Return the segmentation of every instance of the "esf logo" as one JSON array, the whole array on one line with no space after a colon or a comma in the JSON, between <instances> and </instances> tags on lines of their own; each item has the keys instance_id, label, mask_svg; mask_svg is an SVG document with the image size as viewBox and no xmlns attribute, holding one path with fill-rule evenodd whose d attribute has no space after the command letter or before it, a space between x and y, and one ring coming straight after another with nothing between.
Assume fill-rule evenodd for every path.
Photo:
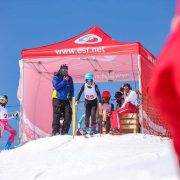
<instances>
[{"instance_id":1,"label":"esf logo","mask_svg":"<svg viewBox=\"0 0 180 180\"><path fill-rule=\"evenodd\" d=\"M75 40L75 43L78 44L94 44L98 43L102 41L102 37L101 39L99 36L92 34L89 34L85 35Z\"/></svg>"}]
</instances>

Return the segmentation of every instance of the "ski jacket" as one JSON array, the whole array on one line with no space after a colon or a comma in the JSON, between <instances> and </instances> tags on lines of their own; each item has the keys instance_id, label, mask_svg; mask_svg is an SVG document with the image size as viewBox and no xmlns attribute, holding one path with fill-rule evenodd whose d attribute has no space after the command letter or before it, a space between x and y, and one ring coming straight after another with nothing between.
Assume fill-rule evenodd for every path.
<instances>
[{"instance_id":1,"label":"ski jacket","mask_svg":"<svg viewBox=\"0 0 180 180\"><path fill-rule=\"evenodd\" d=\"M84 83L79 92L77 99L77 101L79 101L82 94L84 91L85 97L85 99L89 100L93 100L97 98L98 97L99 102L102 102L101 97L101 95L97 84L94 83L92 86L92 88L88 88L87 85L87 83Z\"/></svg>"},{"instance_id":2,"label":"ski jacket","mask_svg":"<svg viewBox=\"0 0 180 180\"><path fill-rule=\"evenodd\" d=\"M54 90L52 96L52 98L56 98L62 100L68 100L66 99L72 100L72 98L74 95L74 86L73 82L72 77L68 75L69 77L69 79L67 80L63 79L63 76L59 73L58 73L54 75L52 83L53 83Z\"/></svg>"},{"instance_id":3,"label":"ski jacket","mask_svg":"<svg viewBox=\"0 0 180 180\"><path fill-rule=\"evenodd\" d=\"M114 105L112 103L106 102L107 103L102 103L99 110L99 114L102 115L103 114L103 110L106 110L107 114L112 113L110 112L114 111Z\"/></svg>"},{"instance_id":4,"label":"ski jacket","mask_svg":"<svg viewBox=\"0 0 180 180\"><path fill-rule=\"evenodd\" d=\"M130 90L127 96L124 96L125 100L122 106L123 109L128 102L129 102L136 106L138 105L138 97L136 92L132 90Z\"/></svg>"},{"instance_id":5,"label":"ski jacket","mask_svg":"<svg viewBox=\"0 0 180 180\"><path fill-rule=\"evenodd\" d=\"M6 120L10 119L15 117L11 114L8 114L8 112L6 108L2 106L0 106L0 120L3 120L8 121Z\"/></svg>"},{"instance_id":6,"label":"ski jacket","mask_svg":"<svg viewBox=\"0 0 180 180\"><path fill-rule=\"evenodd\" d=\"M124 102L124 98L120 98L122 99L120 101L116 101L117 105L116 103L116 110L121 107L122 107L122 106Z\"/></svg>"}]
</instances>

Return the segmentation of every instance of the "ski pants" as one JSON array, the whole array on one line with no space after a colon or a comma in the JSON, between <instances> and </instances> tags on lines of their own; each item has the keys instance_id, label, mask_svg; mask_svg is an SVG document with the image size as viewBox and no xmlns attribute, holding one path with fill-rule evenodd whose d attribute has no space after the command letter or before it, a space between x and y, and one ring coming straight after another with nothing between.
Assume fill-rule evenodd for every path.
<instances>
[{"instance_id":1,"label":"ski pants","mask_svg":"<svg viewBox=\"0 0 180 180\"><path fill-rule=\"evenodd\" d=\"M120 108L119 108L112 113L110 118L111 124L111 128L120 129L121 129L120 119L121 119L124 114L131 113L137 113L138 111L138 107L129 102L124 106L126 107Z\"/></svg>"},{"instance_id":2,"label":"ski pants","mask_svg":"<svg viewBox=\"0 0 180 180\"><path fill-rule=\"evenodd\" d=\"M106 125L105 123L106 130L106 134L108 134L110 130L111 126L110 117L106 117ZM100 124L98 124L98 130L100 134L102 131L102 125Z\"/></svg>"},{"instance_id":3,"label":"ski pants","mask_svg":"<svg viewBox=\"0 0 180 180\"><path fill-rule=\"evenodd\" d=\"M107 117L106 120L106 134L109 133L111 125L110 121L110 117Z\"/></svg>"},{"instance_id":4,"label":"ski pants","mask_svg":"<svg viewBox=\"0 0 180 180\"><path fill-rule=\"evenodd\" d=\"M64 119L63 124L61 128L62 128L62 132L64 133L68 133L72 119L72 111L69 100L62 100L54 98L53 98L52 102L53 106L53 120L52 125L53 133L59 133L60 129L60 117L64 116L63 117Z\"/></svg>"},{"instance_id":5,"label":"ski pants","mask_svg":"<svg viewBox=\"0 0 180 180\"><path fill-rule=\"evenodd\" d=\"M0 125L2 129L8 131L11 135L8 139L8 141L12 143L12 141L13 143L16 135L16 132L13 128L12 129L8 123L8 120L0 120ZM1 132L0 135L0 139L2 135L2 134Z\"/></svg>"},{"instance_id":6,"label":"ski pants","mask_svg":"<svg viewBox=\"0 0 180 180\"><path fill-rule=\"evenodd\" d=\"M95 127L96 125L96 112L98 103L97 102L97 98L93 100L89 100L85 99L85 126L88 127L89 127L90 118L91 116L91 126Z\"/></svg>"}]
</instances>

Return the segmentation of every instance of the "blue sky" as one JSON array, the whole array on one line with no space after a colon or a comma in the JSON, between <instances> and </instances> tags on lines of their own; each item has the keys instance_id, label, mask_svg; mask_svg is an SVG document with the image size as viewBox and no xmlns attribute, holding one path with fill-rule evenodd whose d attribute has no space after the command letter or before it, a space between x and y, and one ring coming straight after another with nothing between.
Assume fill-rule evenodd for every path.
<instances>
[{"instance_id":1,"label":"blue sky","mask_svg":"<svg viewBox=\"0 0 180 180\"><path fill-rule=\"evenodd\" d=\"M0 53L1 57L0 84L0 94L7 94L10 100L8 105L15 105L19 104L17 97L17 90L19 78L19 68L18 61L21 57L21 50L25 48L30 48L50 44L68 39L86 30L95 25L99 26L101 28L114 39L121 41L130 42L139 41L150 51L156 56L158 55L162 46L165 41L169 31L170 22L175 12L175 0L0 0ZM16 108L9 108L10 112Z\"/></svg>"}]
</instances>

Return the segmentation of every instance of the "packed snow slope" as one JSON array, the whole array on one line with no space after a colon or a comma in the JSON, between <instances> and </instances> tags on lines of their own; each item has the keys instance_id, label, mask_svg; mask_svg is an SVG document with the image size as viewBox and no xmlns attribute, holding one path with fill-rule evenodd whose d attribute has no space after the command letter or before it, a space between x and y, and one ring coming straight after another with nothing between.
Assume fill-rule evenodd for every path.
<instances>
[{"instance_id":1,"label":"packed snow slope","mask_svg":"<svg viewBox=\"0 0 180 180\"><path fill-rule=\"evenodd\" d=\"M126 134L128 135L117 136L105 135L100 137L99 135L90 138L78 137L73 138L68 135L43 138L29 142L18 148L11 150L1 151L0 156L0 180L97 180L165 180L177 180L179 179L176 161L174 155L173 149L170 140L166 138L162 138L154 136L139 134Z\"/></svg>"}]
</instances>

